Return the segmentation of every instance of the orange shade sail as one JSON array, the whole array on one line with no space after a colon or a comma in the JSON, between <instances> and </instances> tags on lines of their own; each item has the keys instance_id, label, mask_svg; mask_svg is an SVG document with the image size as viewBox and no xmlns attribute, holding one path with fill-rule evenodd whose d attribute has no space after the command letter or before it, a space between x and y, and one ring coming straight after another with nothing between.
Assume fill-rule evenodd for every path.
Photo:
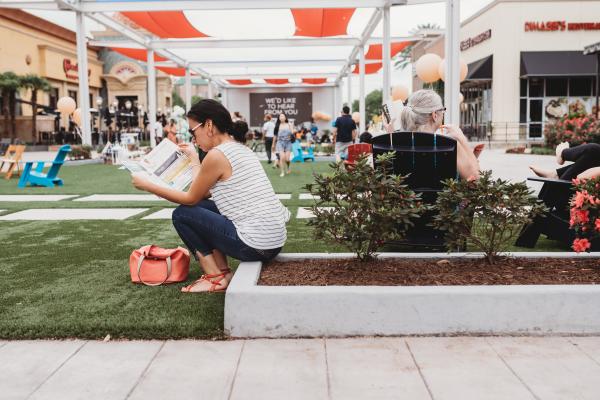
<instances>
[{"instance_id":1,"label":"orange shade sail","mask_svg":"<svg viewBox=\"0 0 600 400\"><path fill-rule=\"evenodd\" d=\"M286 79L265 79L265 82L270 84L279 85L288 84L290 80Z\"/></svg>"},{"instance_id":2,"label":"orange shade sail","mask_svg":"<svg viewBox=\"0 0 600 400\"><path fill-rule=\"evenodd\" d=\"M248 85L252 84L252 81L249 79L234 79L230 80L227 80L230 84L235 85Z\"/></svg>"},{"instance_id":3,"label":"orange shade sail","mask_svg":"<svg viewBox=\"0 0 600 400\"><path fill-rule=\"evenodd\" d=\"M322 37L346 35L348 24L355 11L355 8L333 8L331 9L293 9L291 10L296 26L295 36L316 37Z\"/></svg>"},{"instance_id":4,"label":"orange shade sail","mask_svg":"<svg viewBox=\"0 0 600 400\"><path fill-rule=\"evenodd\" d=\"M186 69L185 68L175 67L156 67L157 69L166 73L169 75L178 76L180 77L185 76L185 73Z\"/></svg>"},{"instance_id":5,"label":"orange shade sail","mask_svg":"<svg viewBox=\"0 0 600 400\"><path fill-rule=\"evenodd\" d=\"M373 74L378 72L382 67L382 63L378 63L371 63L365 64L365 74ZM361 73L358 65L355 65L355 66L352 73L355 74Z\"/></svg>"},{"instance_id":6,"label":"orange shade sail","mask_svg":"<svg viewBox=\"0 0 600 400\"><path fill-rule=\"evenodd\" d=\"M327 79L325 78L303 78L302 81L302 83L315 85L327 83Z\"/></svg>"},{"instance_id":7,"label":"orange shade sail","mask_svg":"<svg viewBox=\"0 0 600 400\"><path fill-rule=\"evenodd\" d=\"M383 57L382 52L382 44L374 44L369 46L368 52L366 53L365 58L369 60L382 60ZM396 42L391 44L391 57L393 57L400 52L413 43L413 42L408 41L406 42Z\"/></svg>"},{"instance_id":8,"label":"orange shade sail","mask_svg":"<svg viewBox=\"0 0 600 400\"><path fill-rule=\"evenodd\" d=\"M110 49L124 56L140 61L147 62L147 50L143 49L120 48L116 47L113 47ZM155 52L154 57L154 61L158 62L167 61L167 59L163 57L158 55Z\"/></svg>"},{"instance_id":9,"label":"orange shade sail","mask_svg":"<svg viewBox=\"0 0 600 400\"><path fill-rule=\"evenodd\" d=\"M207 35L195 29L187 19L182 11L155 11L151 12L122 12L121 14L139 26L152 33L162 38L190 38L207 37Z\"/></svg>"}]
</instances>

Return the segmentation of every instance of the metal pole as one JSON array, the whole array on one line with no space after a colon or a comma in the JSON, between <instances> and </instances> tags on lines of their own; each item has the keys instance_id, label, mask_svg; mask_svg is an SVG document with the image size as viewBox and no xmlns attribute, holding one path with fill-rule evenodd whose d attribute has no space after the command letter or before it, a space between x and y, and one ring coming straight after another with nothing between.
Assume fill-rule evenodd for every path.
<instances>
[{"instance_id":1,"label":"metal pole","mask_svg":"<svg viewBox=\"0 0 600 400\"><path fill-rule=\"evenodd\" d=\"M600 102L599 104L598 100L600 97L600 51L598 51L598 55L597 53L598 58L596 58L596 117L600 118Z\"/></svg>"},{"instance_id":2,"label":"metal pole","mask_svg":"<svg viewBox=\"0 0 600 400\"><path fill-rule=\"evenodd\" d=\"M207 95L208 99L212 99L213 97L213 96L212 80L208 79L208 91Z\"/></svg>"},{"instance_id":3,"label":"metal pole","mask_svg":"<svg viewBox=\"0 0 600 400\"><path fill-rule=\"evenodd\" d=\"M189 67L186 67L185 74L185 97L186 111L189 111L191 107L192 96L192 92L191 75Z\"/></svg>"},{"instance_id":4,"label":"metal pole","mask_svg":"<svg viewBox=\"0 0 600 400\"><path fill-rule=\"evenodd\" d=\"M365 59L364 46L360 46L359 53L359 100L360 126L360 130L359 134L366 130L366 123L365 100Z\"/></svg>"},{"instance_id":5,"label":"metal pole","mask_svg":"<svg viewBox=\"0 0 600 400\"><path fill-rule=\"evenodd\" d=\"M460 111L458 102L460 90L460 67L459 63L460 55L459 38L460 21L459 17L460 7L460 0L446 0L446 27L445 50L446 69L445 92L445 105L447 110L445 122L449 124L458 124L460 119Z\"/></svg>"},{"instance_id":6,"label":"metal pole","mask_svg":"<svg viewBox=\"0 0 600 400\"><path fill-rule=\"evenodd\" d=\"M352 81L352 74L351 70L350 70L347 76L347 104L351 111L352 113L352 87L351 89Z\"/></svg>"},{"instance_id":7,"label":"metal pole","mask_svg":"<svg viewBox=\"0 0 600 400\"><path fill-rule=\"evenodd\" d=\"M156 120L157 105L156 94L156 72L154 64L154 50L148 48L147 55L147 74L148 80L147 84L148 100L148 117L150 128L150 143L152 148L156 146L156 134L155 130Z\"/></svg>"},{"instance_id":8,"label":"metal pole","mask_svg":"<svg viewBox=\"0 0 600 400\"><path fill-rule=\"evenodd\" d=\"M76 12L76 38L77 48L78 70L79 94L79 107L81 110L81 121L82 145L92 145L91 134L91 122L89 98L89 90L87 52L87 41L85 35L83 12Z\"/></svg>"},{"instance_id":9,"label":"metal pole","mask_svg":"<svg viewBox=\"0 0 600 400\"><path fill-rule=\"evenodd\" d=\"M390 89L391 85L390 72L391 57L390 40L390 6L388 5L383 8L383 49L382 53L383 71L383 96L382 100L384 104L388 103L390 99Z\"/></svg>"}]
</instances>

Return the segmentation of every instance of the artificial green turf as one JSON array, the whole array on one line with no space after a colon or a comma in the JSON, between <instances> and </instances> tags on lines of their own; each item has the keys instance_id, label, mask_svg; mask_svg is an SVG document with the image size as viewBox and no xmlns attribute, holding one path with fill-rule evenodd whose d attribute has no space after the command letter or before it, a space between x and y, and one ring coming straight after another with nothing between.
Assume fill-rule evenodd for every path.
<instances>
[{"instance_id":1,"label":"artificial green turf","mask_svg":"<svg viewBox=\"0 0 600 400\"><path fill-rule=\"evenodd\" d=\"M134 339L195 338L223 338L224 294L180 294L179 285L148 287L132 284L129 277L128 258L133 249L151 243L166 247L182 245L169 220L140 220L141 216L170 205L166 202L76 202L66 200L57 202L15 203L0 202L0 208L12 211L29 208L86 207L150 207L149 212L121 221L0 221L0 338L9 339L40 338L102 338L106 335ZM294 164L292 175L280 179L278 171L265 163L265 168L277 193L292 193L292 200L283 201L293 214L288 229L288 240L282 252L337 252L348 250L338 245L332 245L313 238L312 229L306 225L306 220L295 218L298 206L309 206L312 202L298 200L298 194L306 192L302 186L312 181L312 172L323 173L329 171L328 163L314 163ZM0 194L104 194L141 193L131 186L129 174L113 166L99 165L63 167L60 174L66 186L52 189L42 188L17 189L17 179L9 181L0 179ZM559 250L552 241L541 240L536 250ZM199 266L192 262L190 281L199 277Z\"/></svg>"}]
</instances>

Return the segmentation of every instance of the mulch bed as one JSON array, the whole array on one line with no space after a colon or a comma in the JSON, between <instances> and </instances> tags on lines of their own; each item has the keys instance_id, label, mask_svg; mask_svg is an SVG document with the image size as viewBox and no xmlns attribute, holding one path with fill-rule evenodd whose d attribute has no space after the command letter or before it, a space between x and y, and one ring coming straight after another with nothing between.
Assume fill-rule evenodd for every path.
<instances>
[{"instance_id":1,"label":"mulch bed","mask_svg":"<svg viewBox=\"0 0 600 400\"><path fill-rule=\"evenodd\" d=\"M258 284L268 286L327 286L331 285L352 286L420 286L449 285L505 285L538 284L548 285L561 284L600 284L600 259L580 259L540 258L534 259L512 258L497 259L494 265L489 265L482 259L439 259L435 260L389 259L361 262L355 259L311 259L295 261L273 262L263 266Z\"/></svg>"}]
</instances>

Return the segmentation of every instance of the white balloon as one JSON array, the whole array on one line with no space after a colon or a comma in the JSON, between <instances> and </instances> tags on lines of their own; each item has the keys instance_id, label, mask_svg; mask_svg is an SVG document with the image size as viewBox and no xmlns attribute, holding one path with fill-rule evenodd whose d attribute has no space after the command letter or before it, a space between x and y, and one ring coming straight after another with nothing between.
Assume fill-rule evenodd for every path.
<instances>
[{"instance_id":1,"label":"white balloon","mask_svg":"<svg viewBox=\"0 0 600 400\"><path fill-rule=\"evenodd\" d=\"M459 61L460 67L460 80L462 83L466 77L468 73L468 66L465 61L461 58ZM445 58L440 64L438 68L438 72L440 76L440 79L444 81L445 79L446 61Z\"/></svg>"},{"instance_id":2,"label":"white balloon","mask_svg":"<svg viewBox=\"0 0 600 400\"><path fill-rule=\"evenodd\" d=\"M76 108L76 104L75 100L70 97L66 96L60 98L57 103L57 108L61 114L69 115L73 113Z\"/></svg>"},{"instance_id":3,"label":"white balloon","mask_svg":"<svg viewBox=\"0 0 600 400\"><path fill-rule=\"evenodd\" d=\"M431 83L435 82L440 79L439 71L439 66L442 60L438 55L431 53L427 53L420 57L415 66L416 72L418 77L423 81L427 83Z\"/></svg>"},{"instance_id":4,"label":"white balloon","mask_svg":"<svg viewBox=\"0 0 600 400\"><path fill-rule=\"evenodd\" d=\"M73 122L75 122L79 127L81 124L81 110L82 109L78 108L73 111L72 118Z\"/></svg>"}]
</instances>

